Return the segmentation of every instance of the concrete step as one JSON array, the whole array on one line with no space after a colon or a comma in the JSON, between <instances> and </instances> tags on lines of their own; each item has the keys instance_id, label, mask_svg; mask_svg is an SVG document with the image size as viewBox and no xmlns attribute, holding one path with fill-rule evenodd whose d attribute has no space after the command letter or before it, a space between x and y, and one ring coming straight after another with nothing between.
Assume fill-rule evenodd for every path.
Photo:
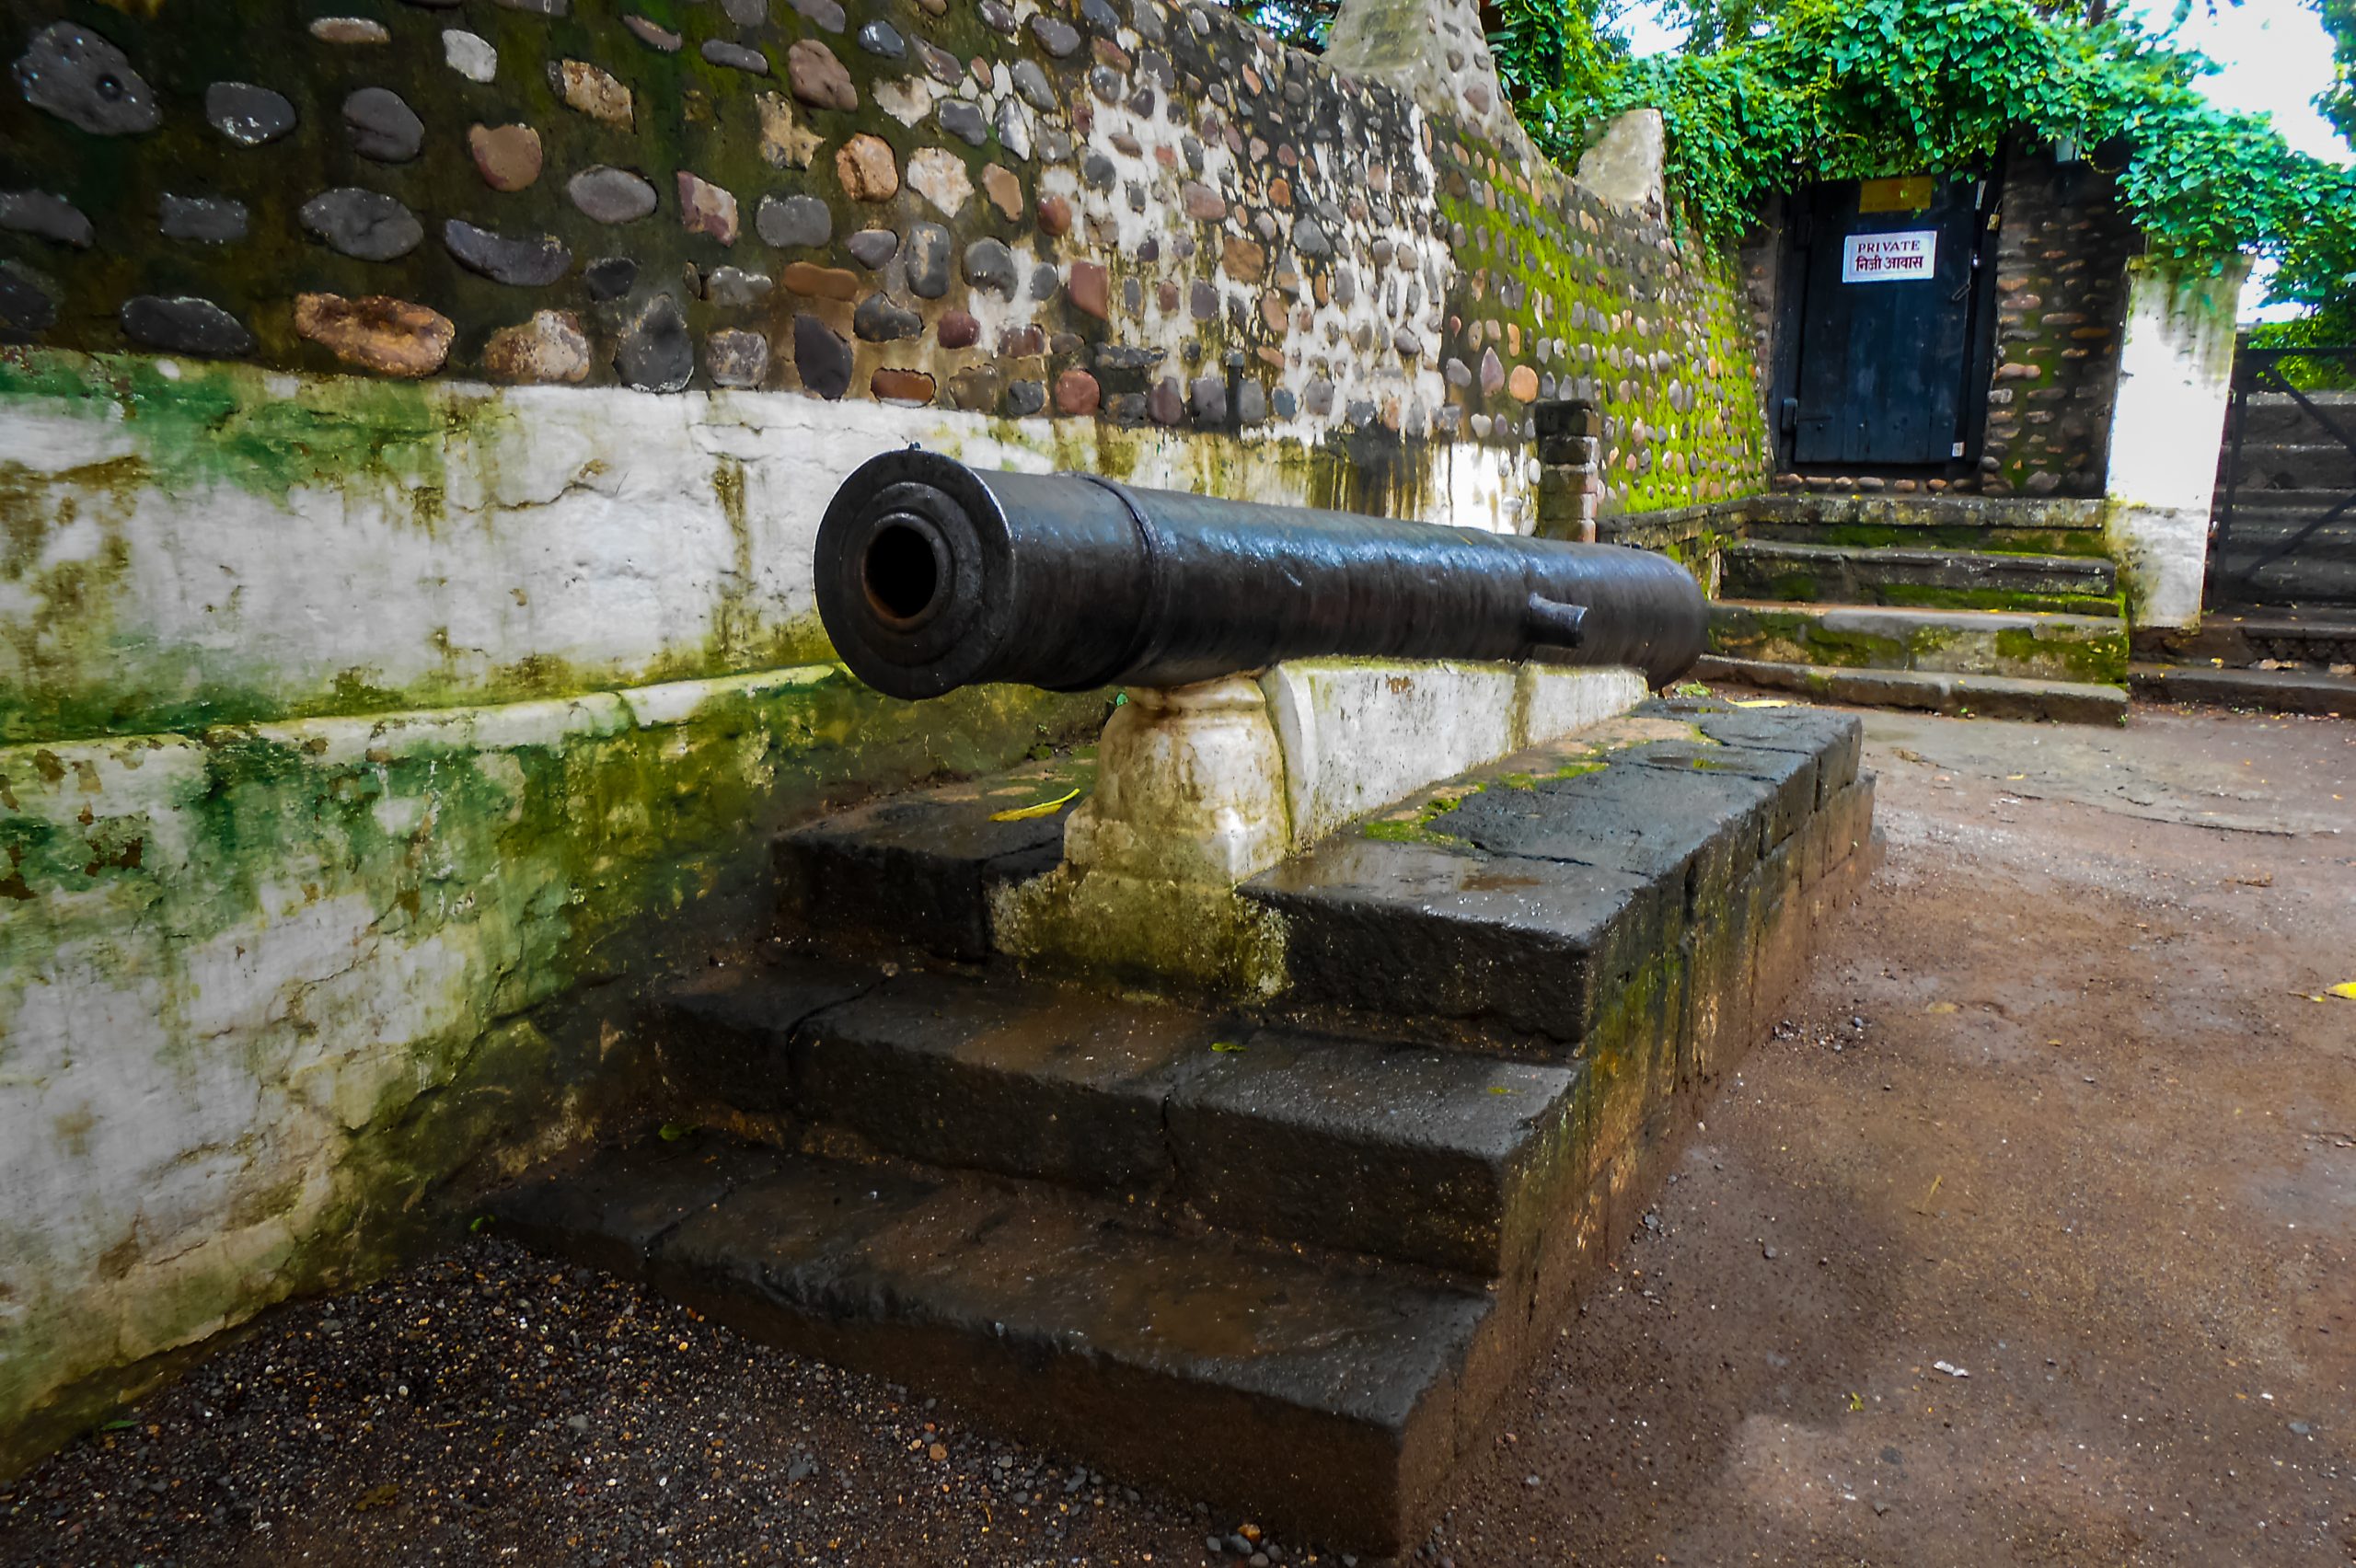
<instances>
[{"instance_id":1,"label":"concrete step","mask_svg":"<svg viewBox=\"0 0 2356 1568\"><path fill-rule=\"evenodd\" d=\"M1718 657L1801 665L2004 676L2023 679L2102 684L2123 681L2130 652L2127 628L2118 617L2032 613L1719 601L1710 606L1709 649Z\"/></svg>"},{"instance_id":2,"label":"concrete step","mask_svg":"<svg viewBox=\"0 0 2356 1568\"><path fill-rule=\"evenodd\" d=\"M1247 1245L1228 1235L1183 1236L1139 1223L1127 1209L1034 1184L968 1181L694 1138L603 1154L584 1169L512 1188L493 1208L502 1230L537 1248L638 1280L751 1337L907 1384L1005 1432L1076 1455L1114 1475L1253 1516L1289 1539L1375 1553L1405 1545L1514 1362L1498 1353L1492 1297L1441 1276Z\"/></svg>"},{"instance_id":3,"label":"concrete step","mask_svg":"<svg viewBox=\"0 0 2356 1568\"><path fill-rule=\"evenodd\" d=\"M2281 443L2300 444L2329 439L2308 409L2285 393L2262 393L2250 395L2241 409L2244 451L2254 445L2262 446ZM2356 393L2342 390L2311 391L2304 393L2307 401L2342 430L2356 430Z\"/></svg>"},{"instance_id":4,"label":"concrete step","mask_svg":"<svg viewBox=\"0 0 2356 1568\"><path fill-rule=\"evenodd\" d=\"M1848 704L1994 718L2099 724L2122 724L2129 715L2129 693L2119 686L1927 672L1862 669L1705 656L1696 667L1695 677L1709 681L1727 681Z\"/></svg>"},{"instance_id":5,"label":"concrete step","mask_svg":"<svg viewBox=\"0 0 2356 1568\"><path fill-rule=\"evenodd\" d=\"M847 1128L880 1150L940 1166L1045 1180L1113 1195L1174 1199L1220 1227L1494 1278L1510 1274L1532 1251L1577 1151L1576 1121L1585 1068L1261 1028L1243 1019L1048 984L920 974L879 977L851 992L835 965L795 961L771 973L671 997L659 1030L667 1074L675 1083L715 1085L729 1109Z\"/></svg>"},{"instance_id":6,"label":"concrete step","mask_svg":"<svg viewBox=\"0 0 2356 1568\"><path fill-rule=\"evenodd\" d=\"M1094 780L1093 748L983 779L953 783L895 796L831 817L782 836L774 847L781 929L791 938L834 951L893 951L911 948L969 962L988 957L987 902L991 889L1042 873L1060 861L1065 817Z\"/></svg>"},{"instance_id":7,"label":"concrete step","mask_svg":"<svg viewBox=\"0 0 2356 1568\"><path fill-rule=\"evenodd\" d=\"M2108 559L2079 556L2023 555L1929 548L1852 547L1743 539L1728 545L1721 552L1720 594L1733 600L1838 603L1947 608L1996 609L2117 616L2119 608L2115 567Z\"/></svg>"},{"instance_id":8,"label":"concrete step","mask_svg":"<svg viewBox=\"0 0 2356 1568\"><path fill-rule=\"evenodd\" d=\"M2343 491L2356 485L2356 454L2347 446L2328 440L2320 430L2313 430L2301 441L2260 445L2246 443L2239 455L2243 496L2265 490L2338 489ZM2228 442L2220 467L2219 497L2232 478L2233 450Z\"/></svg>"},{"instance_id":9,"label":"concrete step","mask_svg":"<svg viewBox=\"0 0 2356 1568\"><path fill-rule=\"evenodd\" d=\"M2243 667L2268 661L2311 664L2321 670L2338 664L2356 664L2356 608L2268 609L2240 611L2225 608L2205 610L2197 629L2155 628L2138 632L2134 641L2138 656L2151 662Z\"/></svg>"},{"instance_id":10,"label":"concrete step","mask_svg":"<svg viewBox=\"0 0 2356 1568\"><path fill-rule=\"evenodd\" d=\"M2280 670L2139 663L2131 667L2131 677L2138 695L2159 701L2203 704L2264 711L2356 718L2356 676L2337 675L2312 670Z\"/></svg>"}]
</instances>

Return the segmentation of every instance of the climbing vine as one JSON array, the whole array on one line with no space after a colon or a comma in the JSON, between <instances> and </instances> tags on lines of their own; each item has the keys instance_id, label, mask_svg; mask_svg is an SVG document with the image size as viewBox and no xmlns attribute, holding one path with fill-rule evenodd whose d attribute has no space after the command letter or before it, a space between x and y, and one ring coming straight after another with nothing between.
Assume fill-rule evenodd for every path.
<instances>
[{"instance_id":1,"label":"climbing vine","mask_svg":"<svg viewBox=\"0 0 2356 1568\"><path fill-rule=\"evenodd\" d=\"M1575 162L1599 120L1632 107L1656 106L1665 118L1669 180L1690 223L1716 236L1738 235L1767 195L1807 181L1983 167L2013 132L2073 142L2118 176L2122 203L2157 252L2195 258L2246 248L2281 256L2323 234L2356 236L2356 172L2292 151L2262 118L2216 109L2197 86L2206 64L2128 19L2086 20L2075 13L2050 14L2028 0L1791 0L1720 47L1639 60L1598 34L1581 8L1557 0L1502 0L1503 24L1491 35L1505 77L1531 135L1557 157Z\"/></svg>"}]
</instances>

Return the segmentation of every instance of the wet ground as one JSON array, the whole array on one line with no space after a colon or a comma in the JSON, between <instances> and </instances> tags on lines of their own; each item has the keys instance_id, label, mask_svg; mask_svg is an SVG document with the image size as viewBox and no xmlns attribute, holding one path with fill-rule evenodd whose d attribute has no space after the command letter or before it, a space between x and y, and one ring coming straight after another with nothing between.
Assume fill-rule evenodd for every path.
<instances>
[{"instance_id":1,"label":"wet ground","mask_svg":"<svg viewBox=\"0 0 2356 1568\"><path fill-rule=\"evenodd\" d=\"M2142 710L2123 732L1870 715L1888 866L1829 938L1809 986L1724 1089L1662 1196L1550 1358L1504 1400L1489 1449L1468 1463L1422 1559L1462 1564L2350 1564L2356 1551L2356 1005L2326 991L2356 976L2356 724ZM365 1292L284 1310L134 1414L0 1492L0 1563L1199 1563L1248 1545L1274 1562L1337 1561L1293 1544L1233 1539L1242 1522L1121 1489L1059 1458L1002 1447L885 1386L767 1352L621 1286L483 1241Z\"/></svg>"}]
</instances>

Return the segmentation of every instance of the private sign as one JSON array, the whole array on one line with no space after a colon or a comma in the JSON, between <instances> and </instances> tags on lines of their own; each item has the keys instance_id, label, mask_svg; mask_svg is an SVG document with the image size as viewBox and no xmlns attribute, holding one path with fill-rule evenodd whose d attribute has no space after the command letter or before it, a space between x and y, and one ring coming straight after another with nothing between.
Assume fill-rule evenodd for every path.
<instances>
[{"instance_id":1,"label":"private sign","mask_svg":"<svg viewBox=\"0 0 2356 1568\"><path fill-rule=\"evenodd\" d=\"M1934 275L1937 233L1934 229L1847 236L1844 241L1842 279L1844 283L1927 280Z\"/></svg>"}]
</instances>

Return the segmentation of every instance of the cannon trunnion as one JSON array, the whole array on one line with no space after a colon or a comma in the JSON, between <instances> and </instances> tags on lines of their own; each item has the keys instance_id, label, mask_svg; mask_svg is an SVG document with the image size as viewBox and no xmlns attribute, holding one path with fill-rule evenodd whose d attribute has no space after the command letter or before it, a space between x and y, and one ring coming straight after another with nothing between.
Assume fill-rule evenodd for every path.
<instances>
[{"instance_id":1,"label":"cannon trunnion","mask_svg":"<svg viewBox=\"0 0 2356 1568\"><path fill-rule=\"evenodd\" d=\"M941 455L910 448L865 463L840 486L821 524L815 558L818 607L836 649L860 680L901 698L933 698L971 683L1006 682L1077 691L1119 683L1172 687L1312 655L1548 662L1636 667L1657 687L1687 670L1702 651L1707 610L1699 585L1675 561L1643 551L1128 487L1093 475L982 472Z\"/></svg>"}]
</instances>

